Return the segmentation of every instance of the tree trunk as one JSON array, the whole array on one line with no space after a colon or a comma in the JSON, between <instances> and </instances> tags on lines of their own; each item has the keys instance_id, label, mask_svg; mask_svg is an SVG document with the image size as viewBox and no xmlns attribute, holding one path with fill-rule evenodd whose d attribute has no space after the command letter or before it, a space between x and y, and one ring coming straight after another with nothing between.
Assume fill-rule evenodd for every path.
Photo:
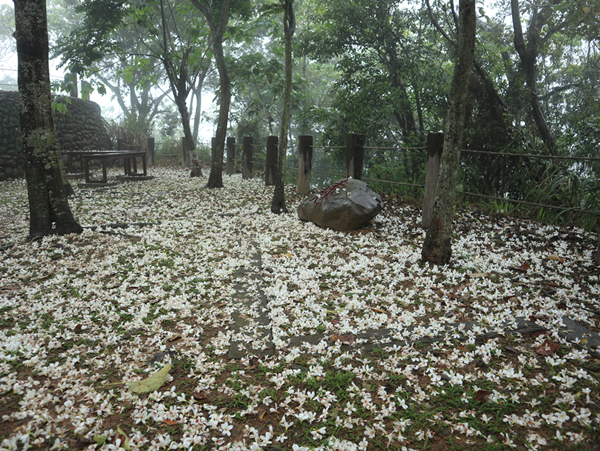
<instances>
[{"instance_id":1,"label":"tree trunk","mask_svg":"<svg viewBox=\"0 0 600 451\"><path fill-rule=\"evenodd\" d=\"M55 134L51 111L50 82L48 60L48 42L46 4L46 0L16 0L14 6L18 61L18 84L20 96L20 109L19 120L22 139L22 152L25 164L30 212L30 224L29 237L32 238L54 234L82 233L82 228L74 219L70 209L61 173L60 154Z\"/></svg>"},{"instance_id":2,"label":"tree trunk","mask_svg":"<svg viewBox=\"0 0 600 451\"><path fill-rule=\"evenodd\" d=\"M212 148L211 163L211 170L207 186L209 188L219 188L223 187L222 177L223 167L223 158L231 97L231 86L223 50L223 35L227 25L230 6L230 0L222 0L218 14L214 15L212 9L214 4L210 1L206 2L199 0L191 0L191 2L206 18L211 31L212 45L216 63L219 74L221 94L219 115L218 119L216 137L216 145ZM218 23L214 20L218 18Z\"/></svg>"},{"instance_id":3,"label":"tree trunk","mask_svg":"<svg viewBox=\"0 0 600 451\"><path fill-rule=\"evenodd\" d=\"M201 111L202 106L201 97L202 92L201 88L192 90L196 99L195 111L194 116L193 133L192 131L194 141L197 142L199 130Z\"/></svg>"},{"instance_id":4,"label":"tree trunk","mask_svg":"<svg viewBox=\"0 0 600 451\"><path fill-rule=\"evenodd\" d=\"M189 161L192 161L191 167L192 165L190 176L193 177L197 177L202 176L202 172L200 162L196 152L192 132L190 127L189 114L187 108L186 99L180 95L174 93L177 106L181 116L185 140L186 140L186 149L189 155Z\"/></svg>"},{"instance_id":5,"label":"tree trunk","mask_svg":"<svg viewBox=\"0 0 600 451\"><path fill-rule=\"evenodd\" d=\"M202 176L201 165L197 154L189 123L189 113L187 107L187 99L190 89L188 88L187 61L191 48L189 47L185 50L181 56L181 61L177 68L171 57L172 47L168 37L166 20L163 0L159 0L162 28L162 46L163 54L161 59L169 80L170 87L173 93L174 99L180 113L186 141L186 148L189 154L192 165L190 177L197 177Z\"/></svg>"},{"instance_id":6,"label":"tree trunk","mask_svg":"<svg viewBox=\"0 0 600 451\"><path fill-rule=\"evenodd\" d=\"M276 214L284 213L288 212L285 202L285 194L284 190L285 174L286 157L288 141L288 133L290 118L292 79L292 37L294 32L295 24L293 5L293 0L285 0L284 4L285 6L283 24L284 22L285 69L285 81L283 99L283 106L281 123L279 141L278 161L274 193L271 207L271 211Z\"/></svg>"},{"instance_id":7,"label":"tree trunk","mask_svg":"<svg viewBox=\"0 0 600 451\"><path fill-rule=\"evenodd\" d=\"M431 221L422 250L422 260L437 264L444 264L449 262L452 254L451 240L454 199L454 194L460 158L460 151L462 144L469 77L473 61L475 43L476 15L475 0L460 0L457 58L455 65L449 100L449 106L446 117L444 133L444 145L434 207Z\"/></svg>"},{"instance_id":8,"label":"tree trunk","mask_svg":"<svg viewBox=\"0 0 600 451\"><path fill-rule=\"evenodd\" d=\"M220 87L221 92L219 112L216 135L216 144L213 149L211 157L211 169L207 186L209 188L219 188L223 187L222 175L223 169L223 159L227 130L228 118L231 96L231 89L230 82L222 45L222 33L221 36L214 37L213 46L217 68L219 73Z\"/></svg>"},{"instance_id":9,"label":"tree trunk","mask_svg":"<svg viewBox=\"0 0 600 451\"><path fill-rule=\"evenodd\" d=\"M542 138L550 154L555 155L556 142L543 113L541 107L539 100L537 84L537 62L539 33L546 21L546 16L539 14L535 5L531 20L527 30L528 40L526 45L523 34L518 0L511 0L511 10L513 22L514 34L514 42L515 48L521 60L525 74L525 82L527 87L528 99L532 109L532 115Z\"/></svg>"}]
</instances>

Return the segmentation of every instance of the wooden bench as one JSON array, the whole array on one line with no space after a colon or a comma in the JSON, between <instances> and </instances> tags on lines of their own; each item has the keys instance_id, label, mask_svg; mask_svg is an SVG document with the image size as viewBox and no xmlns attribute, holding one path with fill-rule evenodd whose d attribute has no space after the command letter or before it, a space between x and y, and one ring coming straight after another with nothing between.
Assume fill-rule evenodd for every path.
<instances>
[{"instance_id":1,"label":"wooden bench","mask_svg":"<svg viewBox=\"0 0 600 451\"><path fill-rule=\"evenodd\" d=\"M74 172L73 158L79 158L80 164L85 176L86 183L108 183L107 172L107 164L109 160L119 159L123 159L124 173L126 177L136 177L147 176L147 154L145 151L127 150L76 150L64 152L67 157L67 166L69 173ZM89 162L94 160L100 161L102 168L102 180L93 180L90 175ZM142 172L138 172L137 158L141 158Z\"/></svg>"}]
</instances>

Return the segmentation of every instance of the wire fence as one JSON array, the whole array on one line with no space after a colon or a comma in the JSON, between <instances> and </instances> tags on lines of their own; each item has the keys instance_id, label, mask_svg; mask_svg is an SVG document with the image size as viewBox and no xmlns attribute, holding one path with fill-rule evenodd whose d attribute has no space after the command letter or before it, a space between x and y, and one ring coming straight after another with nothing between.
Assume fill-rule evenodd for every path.
<instances>
[{"instance_id":1,"label":"wire fence","mask_svg":"<svg viewBox=\"0 0 600 451\"><path fill-rule=\"evenodd\" d=\"M376 152L415 152L428 150L428 146L375 146L361 145L361 151L365 151L365 173L360 179L375 184L381 184L393 187L408 188L412 190L424 190L426 185L419 180L402 181L402 176L407 176L394 171L392 162L401 160L386 160L386 158L402 158L398 157L386 157ZM455 193L464 196L470 196L482 199L542 209L560 211L560 214L571 213L590 215L596 217L600 216L600 210L587 208L583 205L561 205L538 201L511 198L506 195L494 195L460 189L460 185ZM590 163L600 162L600 157L584 156L544 155L527 153L499 152L466 148L460 151L466 155L477 155L498 157L492 161L496 163L498 158L541 159L551 161L568 161ZM267 170L267 150L269 141L249 144L253 150L251 162L254 174L265 174ZM322 170L318 167L309 170L310 174L317 176L311 179L311 185L316 187L331 183L337 178L345 178L347 171L327 170ZM288 182L293 182L294 171L298 171L298 156L296 151L297 147L290 142L288 146L287 172ZM348 146L310 145L312 151L321 151L321 157L330 151L339 150L347 150ZM426 153L422 155L416 155L418 165L423 165L427 157ZM322 158L320 163L326 167L332 164L337 165L331 159L326 161ZM163 154L156 157L181 157L181 154ZM384 172L389 175L385 178L378 175ZM425 175L422 171L419 177L415 174L416 179ZM210 154L204 160L210 160ZM376 167L378 160L381 167Z\"/></svg>"}]
</instances>

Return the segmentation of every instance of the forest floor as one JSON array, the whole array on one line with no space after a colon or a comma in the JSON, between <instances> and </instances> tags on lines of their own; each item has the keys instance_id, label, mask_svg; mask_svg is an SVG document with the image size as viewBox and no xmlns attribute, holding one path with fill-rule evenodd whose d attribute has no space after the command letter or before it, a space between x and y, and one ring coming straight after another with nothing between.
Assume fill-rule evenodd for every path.
<instances>
[{"instance_id":1,"label":"forest floor","mask_svg":"<svg viewBox=\"0 0 600 451\"><path fill-rule=\"evenodd\" d=\"M270 214L271 189L260 181L224 176L225 189L205 190L206 178L189 178L186 170L153 169L154 180L97 189L76 189L70 205L82 225L137 224L124 229L114 227L86 228L82 235L55 236L27 243L28 209L25 181L0 182L0 450L99 449L178 449L330 450L600 449L600 360L597 344L600 321L600 269L591 263L597 237L577 228L561 228L522 219L487 215L471 208L457 208L452 264L445 267L430 266L419 261L424 234L420 226L420 209L397 198L386 199L386 208L367 228L344 234L299 221L293 187L287 192L289 215ZM572 342L567 322L587 328Z\"/></svg>"}]
</instances>

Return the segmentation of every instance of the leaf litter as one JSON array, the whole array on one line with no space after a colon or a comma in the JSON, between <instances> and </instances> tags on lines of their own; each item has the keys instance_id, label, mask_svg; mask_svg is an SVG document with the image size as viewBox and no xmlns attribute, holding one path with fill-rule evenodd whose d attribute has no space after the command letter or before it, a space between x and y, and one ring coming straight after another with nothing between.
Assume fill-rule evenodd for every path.
<instances>
[{"instance_id":1,"label":"leaf litter","mask_svg":"<svg viewBox=\"0 0 600 451\"><path fill-rule=\"evenodd\" d=\"M453 246L455 258L449 267L431 267L420 264L420 208L391 198L372 227L344 235L300 222L294 214L275 216L268 211L272 190L259 181L225 176L225 189L207 191L204 178L190 179L184 171L160 169L155 180L103 190L76 191L72 208L83 225L122 223L156 223L147 227L133 227L122 232L140 238L134 241L88 229L80 236L52 237L2 250L1 275L0 308L3 314L0 329L0 447L6 449L115 448L148 449L329 449L335 450L416 449L439 446L558 449L575 446L587 449L598 441L600 360L580 343L570 343L557 333L564 314L598 333L599 271L591 263L596 238L577 228L565 229L508 217L489 217L478 211L458 207L456 221L457 234ZM275 354L255 354L236 362L227 358L230 342L238 338L264 346L251 323L235 337L230 327L233 311L253 319L262 314L254 304L240 304L235 297L233 274L249 267L256 251L262 253L261 280L249 279L249 293L265 292ZM0 244L24 243L27 230L26 191L24 181L0 184L0 213L20 211L8 226ZM476 340L477 333L500 331L508 318L528 317L549 330L543 333ZM373 342L368 349L358 345L357 333L389 329L399 343L443 335L441 341L406 346ZM460 339L443 328L458 321L473 321L480 325ZM289 337L315 336L319 333L326 339L296 347L287 345ZM145 364L154 355L170 356L158 372ZM288 187L288 208L293 212L297 199ZM141 380L107 388L107 382ZM154 198L153 203L137 204L139 198Z\"/></svg>"}]
</instances>

